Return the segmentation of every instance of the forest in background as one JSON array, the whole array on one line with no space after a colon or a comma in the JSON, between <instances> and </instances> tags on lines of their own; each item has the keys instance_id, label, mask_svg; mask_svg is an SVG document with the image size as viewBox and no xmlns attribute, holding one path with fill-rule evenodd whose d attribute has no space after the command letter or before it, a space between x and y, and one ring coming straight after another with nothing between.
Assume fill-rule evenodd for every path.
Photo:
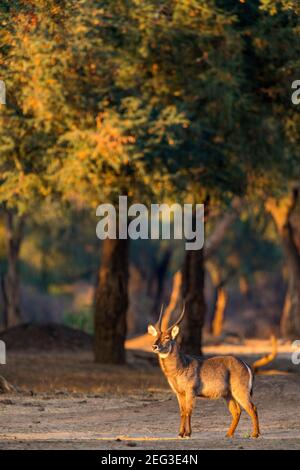
<instances>
[{"instance_id":1,"label":"forest in background","mask_svg":"<svg viewBox=\"0 0 300 470\"><path fill-rule=\"evenodd\" d=\"M186 314L182 342L186 352L200 353L203 326L217 337L223 328L243 336L267 336L272 331L284 338L300 338L300 233L299 172L300 108L291 103L291 83L299 77L300 40L299 5L297 0L185 0L45 1L12 1L1 1L0 77L7 87L7 104L0 106L0 272L1 279L0 314L2 330L27 322L59 322L95 333L95 357L98 362L121 363L125 360L124 342L127 335L143 334L148 322L156 320L162 301L167 305L175 281L180 281L177 304L186 303ZM131 202L206 203L206 241L203 251L185 251L182 242L107 240L101 243L96 237L96 207L103 202L115 203L120 194L127 195Z\"/></svg>"}]
</instances>

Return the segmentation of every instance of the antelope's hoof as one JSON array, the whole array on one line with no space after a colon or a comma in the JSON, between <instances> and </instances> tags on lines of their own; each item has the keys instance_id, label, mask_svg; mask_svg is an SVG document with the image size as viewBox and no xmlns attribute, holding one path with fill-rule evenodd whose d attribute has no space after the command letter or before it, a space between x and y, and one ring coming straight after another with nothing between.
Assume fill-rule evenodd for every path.
<instances>
[{"instance_id":1,"label":"antelope's hoof","mask_svg":"<svg viewBox=\"0 0 300 470\"><path fill-rule=\"evenodd\" d=\"M180 432L178 435L178 437L183 438L184 438L185 435L184 432Z\"/></svg>"},{"instance_id":2,"label":"antelope's hoof","mask_svg":"<svg viewBox=\"0 0 300 470\"><path fill-rule=\"evenodd\" d=\"M234 434L232 433L226 433L225 437L229 438L233 438L234 436Z\"/></svg>"},{"instance_id":3,"label":"antelope's hoof","mask_svg":"<svg viewBox=\"0 0 300 470\"><path fill-rule=\"evenodd\" d=\"M256 438L260 437L260 433L256 432L258 433L252 433L251 436L252 438Z\"/></svg>"},{"instance_id":4,"label":"antelope's hoof","mask_svg":"<svg viewBox=\"0 0 300 470\"><path fill-rule=\"evenodd\" d=\"M191 433L185 433L184 436L184 438L190 438L191 437Z\"/></svg>"}]
</instances>

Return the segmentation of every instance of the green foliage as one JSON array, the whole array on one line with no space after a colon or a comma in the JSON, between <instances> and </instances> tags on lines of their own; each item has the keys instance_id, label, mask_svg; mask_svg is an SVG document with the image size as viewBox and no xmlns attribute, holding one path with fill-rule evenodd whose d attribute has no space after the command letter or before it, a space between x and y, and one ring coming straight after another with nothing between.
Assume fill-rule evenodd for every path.
<instances>
[{"instance_id":1,"label":"green foliage","mask_svg":"<svg viewBox=\"0 0 300 470\"><path fill-rule=\"evenodd\" d=\"M0 34L0 78L6 81L8 104L0 107L0 207L26 216L28 252L22 254L25 275L31 279L40 274L44 288L90 270L96 271L98 246L94 238L94 209L101 202L115 201L119 194L127 194L130 198L141 202L170 201L202 202L210 195L212 210L221 211L236 194L244 196L257 208L265 197L282 195L291 180L299 178L300 107L293 106L290 100L292 81L298 78L300 50L299 31L299 2L295 0L166 0L78 0L38 0L34 2L16 0L0 2L0 14L2 28ZM252 271L261 267L258 257L268 260L270 268L278 263L277 252L248 216L236 228L219 255L227 258L231 250L237 251ZM160 249L154 246L147 260ZM248 240L243 246L241 236Z\"/></svg>"},{"instance_id":2,"label":"green foliage","mask_svg":"<svg viewBox=\"0 0 300 470\"><path fill-rule=\"evenodd\" d=\"M291 1L250 1L237 6L236 2L175 0L162 3L152 0L109 1L45 2L40 0L29 6L27 2L16 2L15 7L2 6L5 27L0 55L9 92L9 104L1 113L0 147L1 153L1 200L23 212L43 197L58 197L80 207L94 207L103 200L115 200L118 194L126 193L133 199L161 198L165 199L184 198L203 200L206 193L217 200L225 200L233 194L245 194L248 188L266 188L270 181L265 172L269 169L273 189L293 172L293 160L298 157L299 139L299 110L287 105L289 89L299 62L299 28L295 4Z\"/></svg>"},{"instance_id":3,"label":"green foliage","mask_svg":"<svg viewBox=\"0 0 300 470\"><path fill-rule=\"evenodd\" d=\"M57 91L60 87L60 82L55 76L60 64L56 64L56 60L62 49L62 35L59 36L56 20L57 2L48 2L38 1L34 7L25 2L20 1L4 5L0 8L1 22L4 27L1 31L0 42L0 62L3 67L1 73L1 78L5 81L7 90L7 104L0 108L0 201L7 209L15 209L21 214L32 211L41 200L50 193L47 183L47 170L49 165L48 150L53 144L57 136L59 122L53 119L55 113L59 112L57 97Z\"/></svg>"},{"instance_id":4,"label":"green foliage","mask_svg":"<svg viewBox=\"0 0 300 470\"><path fill-rule=\"evenodd\" d=\"M99 265L99 241L95 236L95 226L93 216L88 211L65 211L64 216L58 217L51 216L49 211L42 217L28 220L21 255L21 273L28 282L37 286L44 291L48 291L54 285L62 285L75 283L81 280L88 282L93 282Z\"/></svg>"}]
</instances>

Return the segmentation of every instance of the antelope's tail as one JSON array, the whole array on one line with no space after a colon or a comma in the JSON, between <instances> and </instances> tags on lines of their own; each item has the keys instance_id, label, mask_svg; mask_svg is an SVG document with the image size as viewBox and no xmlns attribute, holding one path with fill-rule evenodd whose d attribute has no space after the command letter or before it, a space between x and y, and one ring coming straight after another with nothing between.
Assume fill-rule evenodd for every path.
<instances>
[{"instance_id":1,"label":"antelope's tail","mask_svg":"<svg viewBox=\"0 0 300 470\"><path fill-rule=\"evenodd\" d=\"M277 354L277 339L275 335L271 335L271 339L270 337L272 347L272 351L268 354L255 361L251 366L253 374L256 374L259 368L260 368L273 361L275 358Z\"/></svg>"}]
</instances>

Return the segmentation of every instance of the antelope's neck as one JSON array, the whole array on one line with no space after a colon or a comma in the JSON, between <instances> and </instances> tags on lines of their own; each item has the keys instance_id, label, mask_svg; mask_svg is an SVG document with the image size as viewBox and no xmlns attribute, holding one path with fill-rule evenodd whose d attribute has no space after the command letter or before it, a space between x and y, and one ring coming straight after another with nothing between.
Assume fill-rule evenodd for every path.
<instances>
[{"instance_id":1,"label":"antelope's neck","mask_svg":"<svg viewBox=\"0 0 300 470\"><path fill-rule=\"evenodd\" d=\"M166 377L171 377L176 375L179 371L184 369L184 358L177 344L175 344L172 349L171 353L165 358L163 358L159 357L159 362L162 370Z\"/></svg>"}]
</instances>

